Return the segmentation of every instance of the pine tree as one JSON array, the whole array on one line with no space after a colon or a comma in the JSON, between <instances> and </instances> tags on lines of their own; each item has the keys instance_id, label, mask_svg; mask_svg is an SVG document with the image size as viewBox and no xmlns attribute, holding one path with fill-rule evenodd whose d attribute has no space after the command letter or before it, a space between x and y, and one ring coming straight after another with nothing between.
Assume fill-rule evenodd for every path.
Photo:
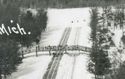
<instances>
[{"instance_id":1,"label":"pine tree","mask_svg":"<svg viewBox=\"0 0 125 79\"><path fill-rule=\"evenodd\" d=\"M21 19L20 25L24 27L23 28L28 32L29 31L32 33L29 35L25 35L21 36L23 35L19 35L17 36L21 38L19 38L21 43L23 46L27 46L28 47L29 46L34 42L38 43L39 41L37 40L40 40L41 35L42 34L40 33L46 29L47 21L47 13L43 11L45 10L41 10L37 12L39 13L35 16L33 16L33 14L29 11L27 11L27 14L21 14L23 15L19 18Z\"/></svg>"},{"instance_id":2,"label":"pine tree","mask_svg":"<svg viewBox=\"0 0 125 79\"><path fill-rule=\"evenodd\" d=\"M0 52L0 68L1 74L0 75L3 74L6 78L6 75L8 75L12 73L12 72L16 70L16 66L21 62L21 58L19 52L18 53L19 48L17 43L9 39L3 39L5 40L1 40L0 43L0 49L1 47Z\"/></svg>"},{"instance_id":3,"label":"pine tree","mask_svg":"<svg viewBox=\"0 0 125 79\"><path fill-rule=\"evenodd\" d=\"M20 57L20 53L18 52L19 48L18 44L19 45L25 46L29 46L34 42L40 43L39 42L41 34L42 31L45 30L46 26L47 18L46 12L45 14L42 10L40 14L35 17L33 17L31 12L27 12L27 14L26 14L20 18L19 19L20 11L19 7L18 7L14 5L9 5L9 4L5 6L1 6L0 4L0 26L3 22L5 24L5 28L7 28L9 26L11 27L16 26L17 22L18 23L23 26L20 27L22 27L27 31L31 31L31 35L27 35L15 34L13 33L8 36L5 34L1 35L0 37L0 79L3 77L1 75L4 75L6 78L6 75L10 75L12 72L16 70L16 66L20 63L21 63L22 58ZM11 20L15 21L12 23L10 23L10 19ZM21 21L21 22L19 21L20 19ZM38 39L37 41L35 40Z\"/></svg>"},{"instance_id":4,"label":"pine tree","mask_svg":"<svg viewBox=\"0 0 125 79\"><path fill-rule=\"evenodd\" d=\"M98 14L97 7L96 9L92 9L91 18L91 23L90 25L92 30L91 35L91 40L93 44L92 45L92 52L90 54L90 61L88 65L88 68L89 72L93 73L95 75L95 79L96 79L100 76L102 76L103 78L104 75L109 73L110 69L109 70L110 66L110 62L108 56L108 51L107 51L109 48L109 46L107 42L108 42L110 41L106 39L110 38L107 36L108 29L103 28L103 29L100 28L102 27L98 25Z\"/></svg>"}]
</instances>

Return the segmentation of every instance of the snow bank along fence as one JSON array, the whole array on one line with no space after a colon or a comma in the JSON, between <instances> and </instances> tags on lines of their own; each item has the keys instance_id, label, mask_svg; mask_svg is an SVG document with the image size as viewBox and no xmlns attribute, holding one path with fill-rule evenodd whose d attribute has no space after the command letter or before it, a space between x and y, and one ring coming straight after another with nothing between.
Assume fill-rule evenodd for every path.
<instances>
[{"instance_id":1,"label":"snow bank along fence","mask_svg":"<svg viewBox=\"0 0 125 79\"><path fill-rule=\"evenodd\" d=\"M69 54L67 51L84 51L83 53L79 53L79 54L84 54L84 52L91 52L91 48L88 47L85 47L85 46L80 46L80 45L71 45L72 46L64 45L64 46L60 45L59 46L45 46L45 47L40 47L40 46L37 46L30 49L20 50L21 53L23 58L25 54L28 54L32 52L35 52L37 57L38 56L38 52L40 52L40 51L48 51L49 52L48 55L55 55L56 54L56 52L54 52L54 51L64 51L65 53L62 54ZM52 53L53 51L54 53ZM71 54L71 53L70 54ZM72 54L73 54L73 53ZM78 54L78 53L77 54Z\"/></svg>"}]
</instances>

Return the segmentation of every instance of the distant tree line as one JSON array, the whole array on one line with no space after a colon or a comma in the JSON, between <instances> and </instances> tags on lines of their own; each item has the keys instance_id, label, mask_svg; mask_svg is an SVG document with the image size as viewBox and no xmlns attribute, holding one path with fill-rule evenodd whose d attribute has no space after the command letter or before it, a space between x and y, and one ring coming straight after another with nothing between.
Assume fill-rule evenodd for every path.
<instances>
[{"instance_id":1,"label":"distant tree line","mask_svg":"<svg viewBox=\"0 0 125 79\"><path fill-rule=\"evenodd\" d=\"M46 8L50 7L53 8L51 7L56 8L63 8L78 7L84 7L99 6L105 6L118 4L125 3L125 1L123 0L1 0L1 3L5 5L5 4L14 3L15 3L21 6L30 7L41 7Z\"/></svg>"}]
</instances>

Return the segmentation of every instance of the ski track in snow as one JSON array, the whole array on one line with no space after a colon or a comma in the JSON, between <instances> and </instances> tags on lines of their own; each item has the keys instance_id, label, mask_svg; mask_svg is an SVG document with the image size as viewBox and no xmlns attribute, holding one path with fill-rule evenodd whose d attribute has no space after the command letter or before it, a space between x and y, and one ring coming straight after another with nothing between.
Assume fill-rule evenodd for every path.
<instances>
[{"instance_id":1,"label":"ski track in snow","mask_svg":"<svg viewBox=\"0 0 125 79\"><path fill-rule=\"evenodd\" d=\"M74 56L64 55L60 63L60 64L57 74L56 79L84 79L82 78L87 79L91 79L92 77L92 75L87 71L88 57L87 55L83 55L77 56L74 58ZM89 13L86 15L85 15L86 13L84 15L84 12L89 12L87 9L83 12L83 15L86 22L83 23L82 26L77 26L76 23L73 27L72 25L72 29L71 34L68 40L68 43L66 44L71 45L77 45L75 44L89 47L91 47L91 42L89 40L90 35L91 31L89 25L89 23L90 19L89 21L90 16L89 18ZM74 42L77 36L75 35L77 31L79 31L80 35L79 33L79 39L77 41L77 42L78 43ZM74 51L75 53L79 53L78 51ZM68 51L69 54L72 51ZM79 28L81 30L78 30ZM74 71L73 69L74 66Z\"/></svg>"},{"instance_id":2,"label":"ski track in snow","mask_svg":"<svg viewBox=\"0 0 125 79\"><path fill-rule=\"evenodd\" d=\"M47 27L46 32L45 31L42 35L42 39L40 43L41 46L56 45L58 45L64 31L65 27L71 27L73 28L71 32L71 34L68 40L68 45L74 45L74 40L76 36L75 35L77 31L77 29L81 29L78 31L80 31L79 38L77 44L80 45L84 46L91 47L91 41L90 43L89 38L91 31L91 30L89 26L90 18L89 8L77 8L75 9L48 9L48 16L49 18ZM62 60L60 62L59 68L56 77L56 79L84 79L91 79L92 75L87 71L87 63L88 59L87 55L83 55L77 56L76 57L75 61L76 60L74 68L74 70L73 70L72 70L74 62L74 57L68 55L64 55L62 58ZM52 57L50 56L42 56L42 55L38 57L30 57L23 60L23 63L18 66L18 70L11 75L8 79L42 79L44 74L45 73L49 63L50 62ZM76 52L75 50L75 53L78 53L78 51ZM70 22L74 21L73 22L73 23ZM31 54L32 56L33 54L33 53ZM30 56L30 54L29 55L26 56ZM71 52L70 50L69 53ZM71 72L73 71L73 73Z\"/></svg>"}]
</instances>

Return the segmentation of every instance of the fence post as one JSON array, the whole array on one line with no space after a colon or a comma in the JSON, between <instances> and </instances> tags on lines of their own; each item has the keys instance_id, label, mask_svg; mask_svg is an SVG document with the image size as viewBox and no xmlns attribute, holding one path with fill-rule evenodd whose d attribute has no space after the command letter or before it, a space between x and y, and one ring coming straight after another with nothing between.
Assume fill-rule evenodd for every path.
<instances>
[{"instance_id":1,"label":"fence post","mask_svg":"<svg viewBox=\"0 0 125 79\"><path fill-rule=\"evenodd\" d=\"M49 44L49 55L51 55L51 48Z\"/></svg>"},{"instance_id":2,"label":"fence post","mask_svg":"<svg viewBox=\"0 0 125 79\"><path fill-rule=\"evenodd\" d=\"M38 51L40 51L40 47L38 43Z\"/></svg>"},{"instance_id":3,"label":"fence post","mask_svg":"<svg viewBox=\"0 0 125 79\"><path fill-rule=\"evenodd\" d=\"M22 49L22 58L24 58L24 51Z\"/></svg>"},{"instance_id":4,"label":"fence post","mask_svg":"<svg viewBox=\"0 0 125 79\"><path fill-rule=\"evenodd\" d=\"M51 55L51 50L49 50L49 55Z\"/></svg>"},{"instance_id":5,"label":"fence post","mask_svg":"<svg viewBox=\"0 0 125 79\"><path fill-rule=\"evenodd\" d=\"M38 50L37 52L38 47L36 45L36 57L38 57Z\"/></svg>"}]
</instances>

